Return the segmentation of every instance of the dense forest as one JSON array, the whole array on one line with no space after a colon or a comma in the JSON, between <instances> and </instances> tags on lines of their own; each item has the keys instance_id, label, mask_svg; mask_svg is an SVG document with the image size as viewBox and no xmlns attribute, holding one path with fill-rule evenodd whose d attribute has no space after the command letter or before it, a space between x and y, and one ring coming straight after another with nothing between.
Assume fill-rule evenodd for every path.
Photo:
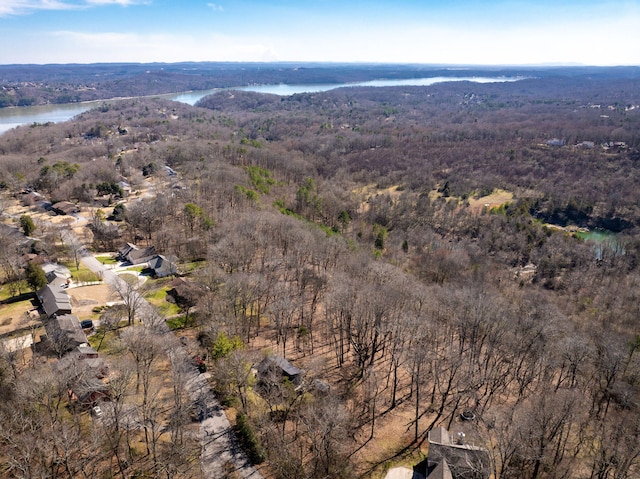
<instances>
[{"instance_id":1,"label":"dense forest","mask_svg":"<svg viewBox=\"0 0 640 479\"><path fill-rule=\"evenodd\" d=\"M395 460L418 456L434 426L463 427L474 442L488 448L493 478L631 478L640 476L640 338L638 288L640 279L640 83L636 70L569 69L561 74L550 69L516 82L483 84L467 82L443 83L427 87L349 88L283 97L231 90L208 96L194 106L150 98L110 101L64 124L23 126L0 136L0 184L7 199L20 192L38 191L51 202L68 201L105 210L104 217L93 216L90 225L93 251L113 251L126 241L149 245L187 265L182 278L198 290L187 306L189 324L208 360L212 383L221 401L234 410L254 462L263 462L263 474L275 478L331 478L376 477ZM37 434L37 421L52 421L52 389L20 373L10 354L2 356L0 457L5 461ZM38 437L39 459L26 455L4 470L13 477L87 477L85 447L102 448L104 457L122 454L86 431L78 419L59 416L49 431L73 431L73 456L62 465L46 460L63 445L59 438ZM248 372L267 352L282 355L305 370L305 389L286 381L256 382ZM6 236L1 257L4 283L18 282L23 271L15 266L19 251ZM40 243L28 243L31 253L65 256L42 225ZM238 84L238 71L211 83L176 83L178 90ZM137 200L122 201L121 181L135 189L152 189ZM605 242L586 239L584 233L596 230L607 234ZM320 79L316 81L346 80L332 71ZM273 70L258 81L277 81Z\"/></svg>"}]
</instances>

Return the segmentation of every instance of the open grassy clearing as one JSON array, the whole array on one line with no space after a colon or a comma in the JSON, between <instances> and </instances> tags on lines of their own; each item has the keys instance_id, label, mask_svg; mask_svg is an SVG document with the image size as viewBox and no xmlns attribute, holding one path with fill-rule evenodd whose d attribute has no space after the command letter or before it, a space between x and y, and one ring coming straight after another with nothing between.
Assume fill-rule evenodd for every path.
<instances>
[{"instance_id":1,"label":"open grassy clearing","mask_svg":"<svg viewBox=\"0 0 640 479\"><path fill-rule=\"evenodd\" d=\"M490 209L499 207L513 201L514 196L512 192L496 189L491 194L476 198L471 198L468 200L470 209L475 212L479 212L483 209Z\"/></svg>"}]
</instances>

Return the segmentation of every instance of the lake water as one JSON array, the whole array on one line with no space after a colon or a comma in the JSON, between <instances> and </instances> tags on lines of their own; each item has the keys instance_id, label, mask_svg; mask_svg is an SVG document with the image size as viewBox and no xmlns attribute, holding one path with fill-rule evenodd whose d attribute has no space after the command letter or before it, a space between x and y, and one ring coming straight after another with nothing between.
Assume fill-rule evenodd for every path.
<instances>
[{"instance_id":1,"label":"lake water","mask_svg":"<svg viewBox=\"0 0 640 479\"><path fill-rule=\"evenodd\" d=\"M521 77L429 77L425 78L394 80L376 80L364 82L341 84L316 84L294 85L283 84L251 86L232 88L238 90L249 91L287 96L300 93L309 93L325 91L342 87L365 86L377 87L392 86L427 86L448 81L468 81L480 83L512 82L524 79ZM90 102L26 107L0 108L0 134L20 125L27 125L35 123L42 123L66 121L81 113L96 107L107 101L117 101L115 100L100 100ZM192 105L205 96L223 89L207 90L158 95L160 97Z\"/></svg>"},{"instance_id":2,"label":"lake water","mask_svg":"<svg viewBox=\"0 0 640 479\"><path fill-rule=\"evenodd\" d=\"M595 258L599 260L603 259L607 250L614 254L624 254L625 252L624 248L617 238L614 232L603 230L589 230L591 231L577 232L574 234L585 241L593 243Z\"/></svg>"}]
</instances>

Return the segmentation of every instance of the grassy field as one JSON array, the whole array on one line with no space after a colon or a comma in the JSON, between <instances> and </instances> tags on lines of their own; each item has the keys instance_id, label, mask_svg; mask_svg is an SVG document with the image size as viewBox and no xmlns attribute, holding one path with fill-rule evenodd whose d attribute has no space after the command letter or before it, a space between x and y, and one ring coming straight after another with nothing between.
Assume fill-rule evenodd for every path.
<instances>
[{"instance_id":1,"label":"grassy field","mask_svg":"<svg viewBox=\"0 0 640 479\"><path fill-rule=\"evenodd\" d=\"M146 300L158 309L158 312L164 316L174 316L180 313L180 308L174 303L167 302L167 293L171 288L167 280L160 280L156 281L148 281L147 284L149 288L148 292L144 296Z\"/></svg>"}]
</instances>

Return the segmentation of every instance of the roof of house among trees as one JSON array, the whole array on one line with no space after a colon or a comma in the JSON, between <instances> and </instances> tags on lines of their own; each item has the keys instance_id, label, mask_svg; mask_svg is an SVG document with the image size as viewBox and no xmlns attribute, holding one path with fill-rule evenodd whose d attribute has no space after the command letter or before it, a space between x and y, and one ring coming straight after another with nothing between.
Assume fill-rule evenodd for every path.
<instances>
[{"instance_id":1,"label":"roof of house among trees","mask_svg":"<svg viewBox=\"0 0 640 479\"><path fill-rule=\"evenodd\" d=\"M267 374L275 369L279 369L284 374L292 378L303 375L305 371L298 368L293 365L283 357L279 356L269 355L258 365L257 369L259 374Z\"/></svg>"},{"instance_id":2,"label":"roof of house among trees","mask_svg":"<svg viewBox=\"0 0 640 479\"><path fill-rule=\"evenodd\" d=\"M44 322L45 327L49 340L53 342L60 351L70 351L87 342L87 338L80 325L78 316L68 314L59 315L53 316Z\"/></svg>"},{"instance_id":3,"label":"roof of house among trees","mask_svg":"<svg viewBox=\"0 0 640 479\"><path fill-rule=\"evenodd\" d=\"M438 427L429 431L428 436L429 447L427 461L427 479L469 479L488 478L490 474L490 463L487 449L469 444L464 443L464 434L460 434L456 442L452 441L449 431L442 427Z\"/></svg>"}]
</instances>

